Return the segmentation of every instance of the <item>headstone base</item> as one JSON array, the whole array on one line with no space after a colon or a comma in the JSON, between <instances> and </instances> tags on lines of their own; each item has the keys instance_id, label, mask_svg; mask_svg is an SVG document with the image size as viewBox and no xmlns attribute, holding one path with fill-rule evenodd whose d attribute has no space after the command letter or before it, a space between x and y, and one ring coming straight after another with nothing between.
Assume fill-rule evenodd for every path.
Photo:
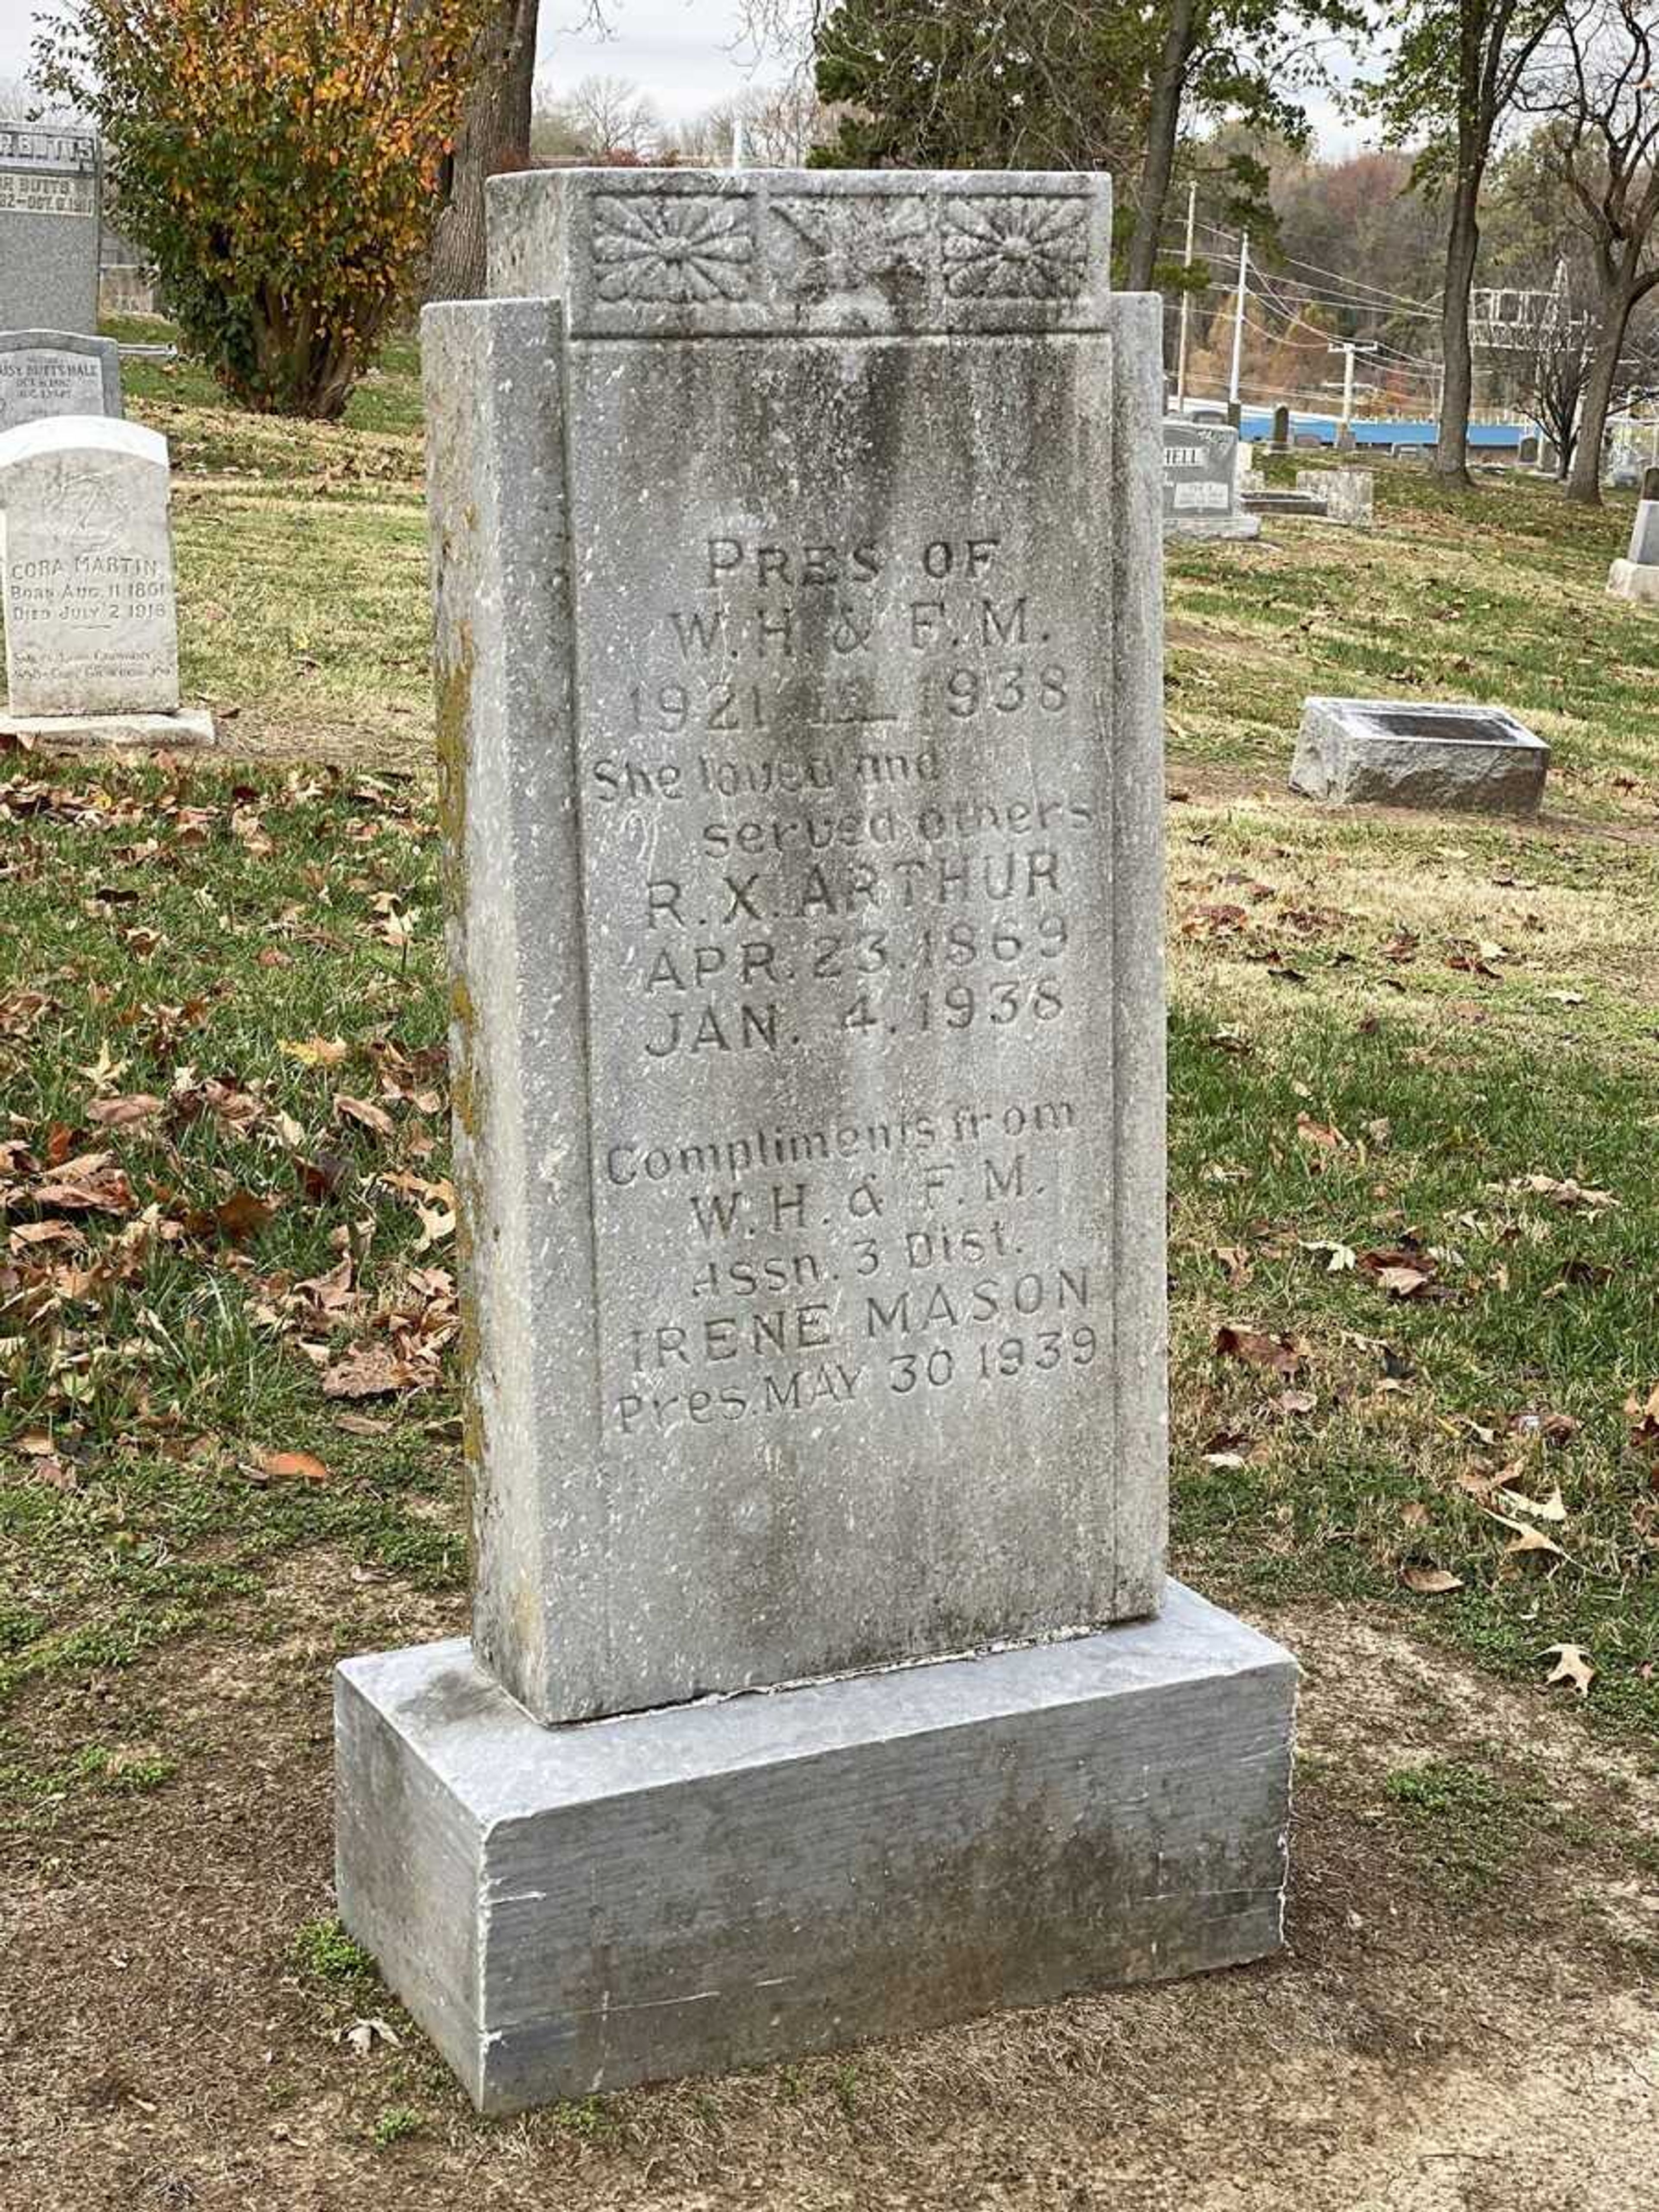
<instances>
[{"instance_id":1,"label":"headstone base","mask_svg":"<svg viewBox=\"0 0 1659 2212\"><path fill-rule=\"evenodd\" d=\"M1621 558L1612 562L1607 586L1609 593L1636 603L1659 605L1659 563L1639 563Z\"/></svg>"},{"instance_id":2,"label":"headstone base","mask_svg":"<svg viewBox=\"0 0 1659 2212\"><path fill-rule=\"evenodd\" d=\"M477 1666L465 1639L347 1661L336 1673L338 1902L343 1920L486 2112L500 2113L651 2080L766 2062L1073 1992L1243 1963L1280 1948L1297 1666L1287 1651L1173 1583L1159 1617L1064 1641L559 1728L540 1727Z\"/></svg>"},{"instance_id":3,"label":"headstone base","mask_svg":"<svg viewBox=\"0 0 1659 2212\"><path fill-rule=\"evenodd\" d=\"M19 716L0 712L0 737L22 737L42 744L112 747L130 746L155 750L211 746L216 742L212 714L204 710L179 709L174 712L99 715Z\"/></svg>"},{"instance_id":4,"label":"headstone base","mask_svg":"<svg viewBox=\"0 0 1659 2212\"><path fill-rule=\"evenodd\" d=\"M1166 540L1254 540L1261 536L1261 524L1258 517L1237 512L1212 517L1190 516L1164 521L1164 535Z\"/></svg>"}]
</instances>

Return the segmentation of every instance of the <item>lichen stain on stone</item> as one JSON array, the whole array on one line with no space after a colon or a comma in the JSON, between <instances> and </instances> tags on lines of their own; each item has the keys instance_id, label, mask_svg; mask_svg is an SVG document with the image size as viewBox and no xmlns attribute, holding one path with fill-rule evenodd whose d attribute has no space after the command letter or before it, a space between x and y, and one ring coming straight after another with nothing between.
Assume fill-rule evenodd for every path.
<instances>
[{"instance_id":1,"label":"lichen stain on stone","mask_svg":"<svg viewBox=\"0 0 1659 2212\"><path fill-rule=\"evenodd\" d=\"M462 1389L462 1434L465 1514L475 1569L478 1551L475 1509L484 1448L484 1414L479 1383L481 1346L474 1262L482 1184L476 1159L484 1120L483 1079L478 1044L476 1003L466 971L468 878L466 846L471 712L477 655L471 624L464 619L455 625L453 651L440 659L435 675L435 743L443 878L447 910L459 926L452 942L448 1003L457 1225L457 1273L463 1288L459 1346Z\"/></svg>"}]
</instances>

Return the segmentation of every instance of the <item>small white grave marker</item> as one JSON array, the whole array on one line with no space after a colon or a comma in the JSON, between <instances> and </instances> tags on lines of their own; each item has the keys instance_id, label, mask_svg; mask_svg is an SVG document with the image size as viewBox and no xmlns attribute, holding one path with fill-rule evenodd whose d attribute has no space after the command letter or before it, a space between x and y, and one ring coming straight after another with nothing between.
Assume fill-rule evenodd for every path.
<instances>
[{"instance_id":1,"label":"small white grave marker","mask_svg":"<svg viewBox=\"0 0 1659 2212\"><path fill-rule=\"evenodd\" d=\"M169 468L166 440L137 424L115 419L62 415L0 433L0 575L3 584L10 727L39 727L44 733L151 742L199 742L212 734L206 717L180 715L173 569L168 520ZM135 719L170 718L150 728Z\"/></svg>"}]
</instances>

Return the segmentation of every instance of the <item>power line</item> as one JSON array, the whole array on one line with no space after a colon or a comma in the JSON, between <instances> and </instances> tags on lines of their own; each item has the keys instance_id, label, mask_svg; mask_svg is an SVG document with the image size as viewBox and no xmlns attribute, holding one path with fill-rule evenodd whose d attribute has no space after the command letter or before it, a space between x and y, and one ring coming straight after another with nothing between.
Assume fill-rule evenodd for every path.
<instances>
[{"instance_id":1,"label":"power line","mask_svg":"<svg viewBox=\"0 0 1659 2212\"><path fill-rule=\"evenodd\" d=\"M1286 254L1282 257L1291 265L1304 269L1361 293L1369 293L1398 307L1439 319L1439 310L1429 301L1418 300L1297 256ZM1218 225L1200 221L1197 227L1229 246L1236 241L1237 234ZM1371 307L1373 312L1382 312L1380 307L1363 301L1352 301L1350 304ZM1294 283L1300 280L1286 279Z\"/></svg>"}]
</instances>

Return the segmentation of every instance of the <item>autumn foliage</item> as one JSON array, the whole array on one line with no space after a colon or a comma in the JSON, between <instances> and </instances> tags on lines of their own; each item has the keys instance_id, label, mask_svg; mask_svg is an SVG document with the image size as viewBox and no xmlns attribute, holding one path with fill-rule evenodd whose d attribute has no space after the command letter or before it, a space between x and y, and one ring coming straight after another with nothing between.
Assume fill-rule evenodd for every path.
<instances>
[{"instance_id":1,"label":"autumn foliage","mask_svg":"<svg viewBox=\"0 0 1659 2212\"><path fill-rule=\"evenodd\" d=\"M438 202L441 166L452 143L485 0L67 0L38 49L37 74L44 87L94 118L103 132L123 229L155 264L169 313L231 395L258 410L337 418L389 325L407 305Z\"/></svg>"}]
</instances>

